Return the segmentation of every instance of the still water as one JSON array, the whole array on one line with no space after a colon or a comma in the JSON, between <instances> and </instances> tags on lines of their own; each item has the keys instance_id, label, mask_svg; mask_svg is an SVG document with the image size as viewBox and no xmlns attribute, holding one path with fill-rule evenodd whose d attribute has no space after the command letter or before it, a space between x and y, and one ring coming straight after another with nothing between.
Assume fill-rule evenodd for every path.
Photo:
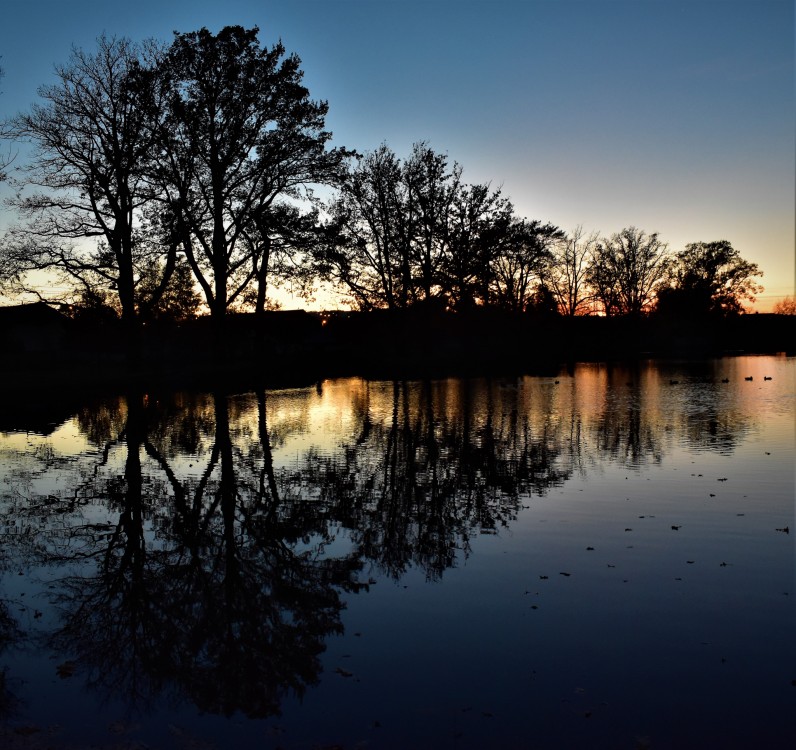
<instances>
[{"instance_id":1,"label":"still water","mask_svg":"<svg viewBox=\"0 0 796 750\"><path fill-rule=\"evenodd\" d=\"M585 364L554 377L386 382L335 379L307 388L249 393L148 393L0 412L0 721L0 742L13 747L200 748L748 748L792 748L796 742L796 596L793 555L796 358L742 357L696 363L647 362L632 368Z\"/></svg>"}]
</instances>

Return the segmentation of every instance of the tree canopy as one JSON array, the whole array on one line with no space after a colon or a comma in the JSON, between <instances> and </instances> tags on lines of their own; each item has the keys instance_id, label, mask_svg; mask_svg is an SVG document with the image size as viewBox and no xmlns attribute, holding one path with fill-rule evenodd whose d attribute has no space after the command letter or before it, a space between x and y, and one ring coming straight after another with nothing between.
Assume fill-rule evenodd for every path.
<instances>
[{"instance_id":1,"label":"tree canopy","mask_svg":"<svg viewBox=\"0 0 796 750\"><path fill-rule=\"evenodd\" d=\"M636 317L653 312L720 316L742 311L761 289L754 279L761 275L757 265L743 259L727 240L692 243L676 254L654 233L629 226L606 238L578 227L568 234L551 222L518 216L510 197L488 183L467 184L462 166L423 141L416 142L405 159L385 144L362 156L344 147L332 148L326 122L328 102L313 100L304 83L300 59L281 45L261 46L257 27L226 26L216 34L206 29L176 34L169 45L100 36L94 53L75 49L67 63L56 68L57 83L40 89L41 102L11 121L12 136L31 141L36 152L15 183L18 192L12 203L22 221L0 241L0 283L18 293L33 290L27 279L32 272L53 272L74 289L72 297L91 309L116 314L133 329L153 316L186 317L203 307L219 322L231 310L252 309L260 313L272 304L271 291L285 283L309 298L315 285L329 283L352 307L401 309L417 306L457 311L489 306L517 313L546 310L569 316L591 313ZM324 186L324 201L318 199L316 186Z\"/></svg>"},{"instance_id":2,"label":"tree canopy","mask_svg":"<svg viewBox=\"0 0 796 750\"><path fill-rule=\"evenodd\" d=\"M415 143L410 156L403 161L385 144L364 156L347 174L336 199L328 206L329 219L326 249L318 254L318 271L345 288L356 306L365 309L380 307L402 309L417 304L436 304L453 309L467 309L477 305L499 305L518 312L525 309L549 260L551 242L564 238L564 233L554 225L517 218L511 201L488 184L468 185L462 181L462 168L423 142Z\"/></svg>"},{"instance_id":3,"label":"tree canopy","mask_svg":"<svg viewBox=\"0 0 796 750\"><path fill-rule=\"evenodd\" d=\"M753 301L762 288L754 281L754 277L762 275L757 265L743 259L735 248L726 240L711 242L698 242L688 244L685 249L676 255L670 269L669 284L660 290L658 306L659 311L689 316L722 315L738 313L743 311L745 304Z\"/></svg>"},{"instance_id":4,"label":"tree canopy","mask_svg":"<svg viewBox=\"0 0 796 750\"><path fill-rule=\"evenodd\" d=\"M334 184L349 152L344 149L326 150L331 134L323 129L328 103L312 101L303 83L299 57L287 54L281 42L270 48L259 47L258 30L230 25L215 35L206 30L176 35L161 68L167 84L166 113L160 125L155 175L173 217L180 242L213 317L221 317L254 280L262 283L262 246L245 241L244 235L272 213L280 199L301 199L301 189L317 183Z\"/></svg>"}]
</instances>

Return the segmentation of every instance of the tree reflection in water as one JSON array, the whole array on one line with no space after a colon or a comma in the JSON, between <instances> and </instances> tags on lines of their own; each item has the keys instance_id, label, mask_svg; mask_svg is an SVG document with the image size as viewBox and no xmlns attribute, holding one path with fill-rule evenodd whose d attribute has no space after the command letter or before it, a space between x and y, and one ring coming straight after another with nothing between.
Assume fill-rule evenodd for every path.
<instances>
[{"instance_id":1,"label":"tree reflection in water","mask_svg":"<svg viewBox=\"0 0 796 750\"><path fill-rule=\"evenodd\" d=\"M318 682L327 638L341 631L345 594L367 589L366 564L397 580L413 566L435 581L469 552L472 536L509 526L524 503L607 460L635 466L661 459L675 437L730 448L744 421L724 402L707 394L698 404L677 404L662 414L656 400L663 383L657 371L596 370L578 386L533 380L366 383L353 381L273 394L179 394L163 398L134 393L81 409L73 422L91 449L67 460L46 449L28 454L7 479L4 513L7 525L27 528L12 541L14 559L48 567L59 575L49 592L62 618L46 639L102 695L144 710L157 700L189 701L206 713L263 717L278 713L284 698ZM6 605L0 605L0 647L21 637ZM324 419L332 424L322 436L312 432Z\"/></svg>"},{"instance_id":2,"label":"tree reflection in water","mask_svg":"<svg viewBox=\"0 0 796 750\"><path fill-rule=\"evenodd\" d=\"M87 682L105 696L123 697L129 704L144 708L165 692L176 698L187 697L203 711L226 714L240 711L255 718L277 713L285 692L301 693L318 680L325 637L341 630L342 591L356 589L360 563L354 555L332 558L321 554L327 531L323 518L303 512L303 502L280 502L265 422L265 399L261 397L259 467L240 454L230 437L228 397L214 393L214 436L206 466L197 481L179 480L158 446L149 439L148 418L157 418L157 408L135 394L126 398L126 419L119 440L126 453L121 475L97 470L64 493L80 499L76 508L53 503L53 512L71 512L72 519L55 533L45 521L39 531L50 538L37 545L37 556L53 566L78 566L78 573L60 579L55 600L62 613L62 624L50 638L50 645L72 658L86 672ZM105 498L109 521L90 521L90 498ZM187 422L195 422L196 415L187 410ZM146 472L141 457L151 459ZM165 480L157 477L153 467L159 468Z\"/></svg>"},{"instance_id":3,"label":"tree reflection in water","mask_svg":"<svg viewBox=\"0 0 796 750\"><path fill-rule=\"evenodd\" d=\"M493 390L487 392L485 403L474 403L471 383L463 380L454 394L455 408L444 408L445 399L451 395L446 383L391 384L390 409L363 408L358 431L331 455L309 451L304 471L311 484L319 487L336 520L348 528L362 558L376 563L388 574L398 579L411 565L421 567L430 579L437 579L454 564L458 549L467 553L472 533L488 533L508 524L516 515L523 495L542 492L569 477L570 469L556 465L562 448L546 433L534 436L529 416L503 400L497 405ZM370 413L383 411L389 417L374 421ZM373 400L383 399L387 393L373 393Z\"/></svg>"}]
</instances>

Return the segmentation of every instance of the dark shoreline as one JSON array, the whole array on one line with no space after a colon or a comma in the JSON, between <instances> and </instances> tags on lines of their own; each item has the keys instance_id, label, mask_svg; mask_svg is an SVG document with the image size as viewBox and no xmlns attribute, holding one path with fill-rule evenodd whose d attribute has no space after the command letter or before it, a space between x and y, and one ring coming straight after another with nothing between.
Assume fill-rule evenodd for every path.
<instances>
[{"instance_id":1,"label":"dark shoreline","mask_svg":"<svg viewBox=\"0 0 796 750\"><path fill-rule=\"evenodd\" d=\"M743 315L731 318L699 321L653 317L639 319L586 317L568 318L514 315L488 310L454 314L409 311L405 312L338 313L272 312L259 319L249 315L229 316L221 330L207 317L179 324L156 324L143 328L135 357L131 355L119 325L65 321L61 329L38 343L29 331L27 340L3 343L6 354L0 380L6 391L3 401L20 391L116 392L128 389L239 389L309 385L327 378L357 376L373 379L411 379L453 376L515 376L525 374L555 375L574 362L637 362L652 358L694 360L741 354L796 353L796 317L768 314Z\"/></svg>"}]
</instances>

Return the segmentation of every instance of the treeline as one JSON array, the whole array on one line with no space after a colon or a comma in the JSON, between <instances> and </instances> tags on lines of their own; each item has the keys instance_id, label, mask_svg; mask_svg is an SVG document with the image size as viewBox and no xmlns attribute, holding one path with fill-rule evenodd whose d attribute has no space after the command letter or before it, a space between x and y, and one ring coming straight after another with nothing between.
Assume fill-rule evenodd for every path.
<instances>
[{"instance_id":1,"label":"treeline","mask_svg":"<svg viewBox=\"0 0 796 750\"><path fill-rule=\"evenodd\" d=\"M204 310L219 322L235 310L262 313L274 305L273 289L286 286L309 299L321 288L335 290L354 310L417 308L460 311L481 308L566 315L640 316L655 310L681 316L736 314L762 289L754 280L761 272L726 241L696 242L673 254L658 235L630 226L609 237L518 216L509 198L487 184L466 184L461 166L421 141L402 159L386 145L364 155L343 147L331 148L325 121L329 103L313 100L303 82L299 58L278 45L261 47L257 30L231 26L214 35L206 29L176 34L170 45L101 37L93 54L76 49L67 64L56 68L57 82L40 90L41 103L7 123L6 132L35 146L33 157L14 180L18 194L10 203L21 219L0 242L0 282L15 295L30 292L82 315L118 317L133 330L150 318L189 318ZM42 294L34 284L47 271L68 294Z\"/></svg>"}]
</instances>

